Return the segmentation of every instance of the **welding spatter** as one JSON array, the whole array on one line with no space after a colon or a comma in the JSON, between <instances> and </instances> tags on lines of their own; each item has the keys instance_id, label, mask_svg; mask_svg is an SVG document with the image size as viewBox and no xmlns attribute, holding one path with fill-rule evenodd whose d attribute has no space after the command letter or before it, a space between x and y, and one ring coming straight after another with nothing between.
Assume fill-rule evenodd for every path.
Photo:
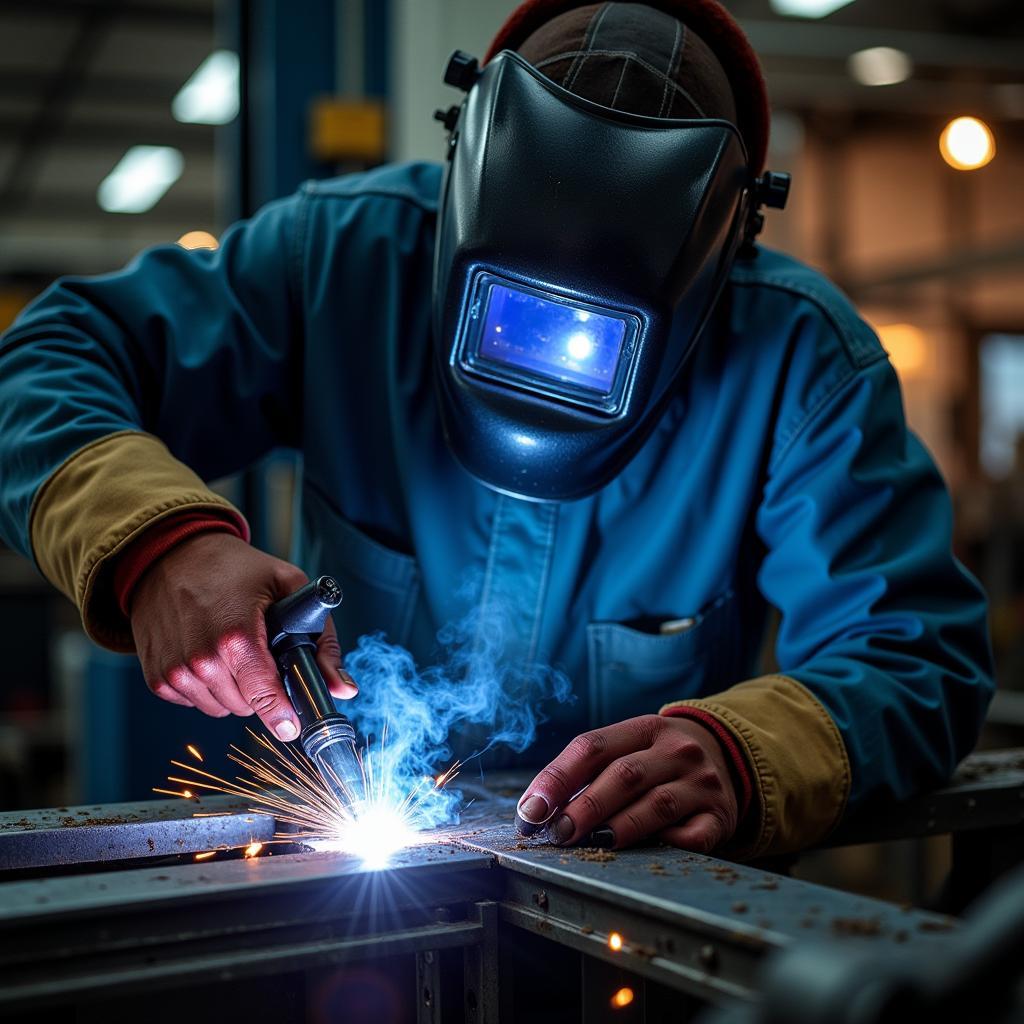
<instances>
[{"instance_id":1,"label":"welding spatter","mask_svg":"<svg viewBox=\"0 0 1024 1024\"><path fill-rule=\"evenodd\" d=\"M300 722L299 742L310 761L315 765L326 785L348 806L365 798L363 774L355 745L355 731L347 717L338 712L316 660L317 639L323 631L330 611L341 603L343 594L333 577L322 576L267 608L266 617L269 645L282 677L287 694Z\"/></svg>"}]
</instances>

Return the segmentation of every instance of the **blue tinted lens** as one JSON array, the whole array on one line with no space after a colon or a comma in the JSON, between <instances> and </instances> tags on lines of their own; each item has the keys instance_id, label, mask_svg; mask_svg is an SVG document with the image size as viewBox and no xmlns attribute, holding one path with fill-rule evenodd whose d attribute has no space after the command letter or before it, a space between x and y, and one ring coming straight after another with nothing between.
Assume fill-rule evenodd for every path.
<instances>
[{"instance_id":1,"label":"blue tinted lens","mask_svg":"<svg viewBox=\"0 0 1024 1024\"><path fill-rule=\"evenodd\" d=\"M606 395L613 389L626 328L626 322L619 318L545 299L537 295L512 289L498 284L491 284L484 323L479 345L479 355L495 362L525 369L552 379L574 383Z\"/></svg>"}]
</instances>

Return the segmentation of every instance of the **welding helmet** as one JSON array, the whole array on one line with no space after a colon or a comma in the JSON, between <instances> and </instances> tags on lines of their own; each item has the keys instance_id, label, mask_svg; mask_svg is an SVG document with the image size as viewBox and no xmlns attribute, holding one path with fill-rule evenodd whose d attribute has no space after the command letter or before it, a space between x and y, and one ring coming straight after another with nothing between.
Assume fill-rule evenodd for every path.
<instances>
[{"instance_id":1,"label":"welding helmet","mask_svg":"<svg viewBox=\"0 0 1024 1024\"><path fill-rule=\"evenodd\" d=\"M539 25L582 4L560 0L531 0L513 12L483 64L456 51L444 79L467 93L461 104L437 115L448 129L448 157L441 193L435 254L433 327L440 412L446 440L457 460L477 479L500 492L539 501L574 500L597 492L623 468L650 435L724 285L736 253L758 233L761 204L783 205L789 177L760 173L768 137L765 93L757 62L739 28L714 0L677 0L656 5L698 33L716 53L736 96L736 122L706 117L659 117L633 113L587 99L547 76L515 50Z\"/></svg>"}]
</instances>

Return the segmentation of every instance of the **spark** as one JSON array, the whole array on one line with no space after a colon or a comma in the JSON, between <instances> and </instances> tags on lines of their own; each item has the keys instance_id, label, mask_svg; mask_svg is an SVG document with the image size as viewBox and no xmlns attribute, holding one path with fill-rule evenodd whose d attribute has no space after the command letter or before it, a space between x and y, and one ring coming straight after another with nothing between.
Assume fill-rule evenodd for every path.
<instances>
[{"instance_id":1,"label":"spark","mask_svg":"<svg viewBox=\"0 0 1024 1024\"><path fill-rule=\"evenodd\" d=\"M620 933L614 931L608 934L608 947L613 951L621 951L623 944L623 938Z\"/></svg>"},{"instance_id":2,"label":"spark","mask_svg":"<svg viewBox=\"0 0 1024 1024\"><path fill-rule=\"evenodd\" d=\"M257 856L266 844L303 843L318 849L348 853L359 858L365 867L374 870L384 868L397 851L424 841L420 834L431 822L426 812L432 797L458 775L461 764L458 760L437 776L426 775L403 793L390 777L385 755L387 731L385 726L378 748L358 754L366 798L354 800L343 781L332 773L326 781L302 751L292 745L278 745L265 735L247 730L257 746L254 754L232 744L228 757L242 772L230 781L193 764L171 759L171 765L181 773L168 775L168 781L183 789L154 788L154 792L199 801L198 792L214 792L245 799L249 812L273 816L279 828L270 839L234 846L248 858ZM217 812L196 812L193 817L217 816ZM185 749L199 757L192 744Z\"/></svg>"},{"instance_id":3,"label":"spark","mask_svg":"<svg viewBox=\"0 0 1024 1024\"><path fill-rule=\"evenodd\" d=\"M208 851L195 853L194 860L199 861L214 857L217 851L213 850Z\"/></svg>"},{"instance_id":4,"label":"spark","mask_svg":"<svg viewBox=\"0 0 1024 1024\"><path fill-rule=\"evenodd\" d=\"M628 987L622 987L614 993L611 998L610 1003L613 1009L623 1008L629 1005L634 1001L635 995L633 990Z\"/></svg>"},{"instance_id":5,"label":"spark","mask_svg":"<svg viewBox=\"0 0 1024 1024\"><path fill-rule=\"evenodd\" d=\"M192 744L188 744L186 748L198 761L203 762L203 758L199 750Z\"/></svg>"}]
</instances>

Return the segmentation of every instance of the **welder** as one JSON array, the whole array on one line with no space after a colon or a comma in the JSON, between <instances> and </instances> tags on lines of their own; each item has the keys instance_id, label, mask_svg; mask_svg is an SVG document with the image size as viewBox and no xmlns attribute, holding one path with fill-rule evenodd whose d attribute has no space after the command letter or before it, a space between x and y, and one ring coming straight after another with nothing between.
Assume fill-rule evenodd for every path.
<instances>
[{"instance_id":1,"label":"welder","mask_svg":"<svg viewBox=\"0 0 1024 1024\"><path fill-rule=\"evenodd\" d=\"M346 603L318 640L317 662L337 698L357 690L340 663L362 634L378 630L428 662L438 629L461 612L465 579L478 578L474 600L517 609L507 646L516 658L563 667L578 699L554 711L531 756L551 759L519 801L521 827L560 842L622 847L652 835L684 847L750 857L793 850L822 839L846 811L879 797L902 797L945 778L975 742L993 688L983 592L951 554L951 505L935 465L904 422L897 379L876 337L837 289L815 271L756 242L765 208L783 206L788 179L765 168L770 116L759 64L740 28L714 0L590 3L532 0L514 9L481 62L457 53L445 73L456 103L441 115L445 160L392 166L307 185L226 232L217 251L156 246L115 274L59 280L25 311L3 339L0 361L0 533L78 604L89 636L113 650L136 650L153 693L216 716L256 714L283 740L299 729L267 647L264 610L307 581L302 571L250 547L244 517L203 482L247 467L276 445L302 452L300 564L337 575ZM756 669L771 607L780 612L771 674Z\"/></svg>"}]
</instances>

